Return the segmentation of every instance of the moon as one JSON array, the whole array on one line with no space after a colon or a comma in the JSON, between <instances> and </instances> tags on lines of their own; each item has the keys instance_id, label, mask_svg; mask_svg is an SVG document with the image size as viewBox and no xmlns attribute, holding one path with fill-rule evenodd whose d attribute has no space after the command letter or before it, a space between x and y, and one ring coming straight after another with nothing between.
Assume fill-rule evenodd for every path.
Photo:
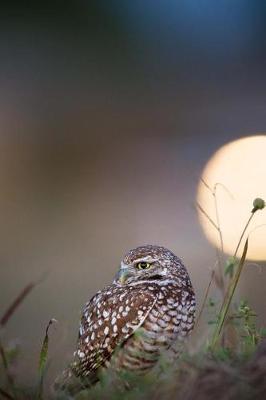
<instances>
[{"instance_id":1,"label":"moon","mask_svg":"<svg viewBox=\"0 0 266 400\"><path fill-rule=\"evenodd\" d=\"M231 142L218 149L206 164L201 175L202 179L198 184L197 197L198 205L207 213L208 217L198 207L198 213L200 224L207 238L215 247L220 248L220 244L219 233L207 217L217 224L217 218L215 206L215 199L211 191L205 184L205 183L213 190L216 186L216 193L218 217L223 240L224 252L230 255L234 254L240 236L253 208L253 200L259 197L266 200L266 135L245 137ZM256 211L242 244L244 244L245 237L249 234L249 246L247 258L251 260L266 260L266 209ZM241 256L241 246L238 255Z\"/></svg>"}]
</instances>

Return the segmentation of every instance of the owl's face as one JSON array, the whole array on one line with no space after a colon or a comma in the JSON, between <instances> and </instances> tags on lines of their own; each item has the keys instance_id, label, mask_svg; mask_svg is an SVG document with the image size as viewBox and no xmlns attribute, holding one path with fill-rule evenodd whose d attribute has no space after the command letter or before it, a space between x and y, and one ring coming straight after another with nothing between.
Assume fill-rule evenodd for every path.
<instances>
[{"instance_id":1,"label":"owl's face","mask_svg":"<svg viewBox=\"0 0 266 400\"><path fill-rule=\"evenodd\" d=\"M183 267L181 261L169 250L163 247L151 245L138 247L128 252L121 263L120 269L114 280L114 283L120 285L127 285L144 282L156 282L165 280L169 277L174 276L178 276Z\"/></svg>"}]
</instances>

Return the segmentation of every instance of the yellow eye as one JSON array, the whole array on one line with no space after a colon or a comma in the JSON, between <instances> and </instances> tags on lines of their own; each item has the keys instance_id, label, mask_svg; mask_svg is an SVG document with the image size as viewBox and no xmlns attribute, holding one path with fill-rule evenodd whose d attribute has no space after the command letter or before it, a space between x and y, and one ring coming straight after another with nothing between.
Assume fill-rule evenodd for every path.
<instances>
[{"instance_id":1,"label":"yellow eye","mask_svg":"<svg viewBox=\"0 0 266 400\"><path fill-rule=\"evenodd\" d=\"M151 264L152 263L144 262L140 262L136 264L136 268L140 270L142 270L150 268Z\"/></svg>"}]
</instances>

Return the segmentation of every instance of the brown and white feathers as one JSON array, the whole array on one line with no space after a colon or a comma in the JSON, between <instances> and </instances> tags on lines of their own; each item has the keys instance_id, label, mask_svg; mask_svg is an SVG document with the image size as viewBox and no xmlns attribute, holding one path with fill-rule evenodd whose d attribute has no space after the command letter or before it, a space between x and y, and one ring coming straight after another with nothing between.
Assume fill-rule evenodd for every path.
<instances>
[{"instance_id":1,"label":"brown and white feathers","mask_svg":"<svg viewBox=\"0 0 266 400\"><path fill-rule=\"evenodd\" d=\"M81 321L77 349L72 369L76 375L83 377L93 377L103 368L111 365L118 371L125 369L139 373L147 372L154 366L162 351L170 347L179 340L183 340L193 328L195 309L195 296L187 270L180 260L171 251L159 246L148 245L136 248L128 252L121 263L120 269L112 284L100 291L85 305Z\"/></svg>"}]
</instances>

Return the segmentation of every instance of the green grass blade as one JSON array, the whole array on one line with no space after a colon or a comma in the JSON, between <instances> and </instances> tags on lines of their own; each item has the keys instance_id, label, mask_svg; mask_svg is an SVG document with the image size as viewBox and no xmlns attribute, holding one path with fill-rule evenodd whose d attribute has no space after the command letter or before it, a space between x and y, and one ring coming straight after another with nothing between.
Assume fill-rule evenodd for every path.
<instances>
[{"instance_id":1,"label":"green grass blade","mask_svg":"<svg viewBox=\"0 0 266 400\"><path fill-rule=\"evenodd\" d=\"M221 334L226 318L232 299L237 285L244 265L248 248L248 238L245 243L242 255L238 265L237 266L236 272L230 283L226 292L222 306L218 316L218 321L211 341L210 348L212 350L214 350Z\"/></svg>"},{"instance_id":2,"label":"green grass blade","mask_svg":"<svg viewBox=\"0 0 266 400\"><path fill-rule=\"evenodd\" d=\"M46 327L45 334L42 345L40 353L39 360L38 370L40 381L38 389L38 398L40 399L42 398L43 386L43 382L44 374L47 362L48 353L49 345L49 329L52 324L57 322L57 320L52 318L48 323Z\"/></svg>"},{"instance_id":3,"label":"green grass blade","mask_svg":"<svg viewBox=\"0 0 266 400\"><path fill-rule=\"evenodd\" d=\"M48 352L49 344L49 329L52 324L58 321L54 319L50 319L50 320L47 325L43 342L40 353L38 370L40 375L43 375L44 370L46 365Z\"/></svg>"}]
</instances>

